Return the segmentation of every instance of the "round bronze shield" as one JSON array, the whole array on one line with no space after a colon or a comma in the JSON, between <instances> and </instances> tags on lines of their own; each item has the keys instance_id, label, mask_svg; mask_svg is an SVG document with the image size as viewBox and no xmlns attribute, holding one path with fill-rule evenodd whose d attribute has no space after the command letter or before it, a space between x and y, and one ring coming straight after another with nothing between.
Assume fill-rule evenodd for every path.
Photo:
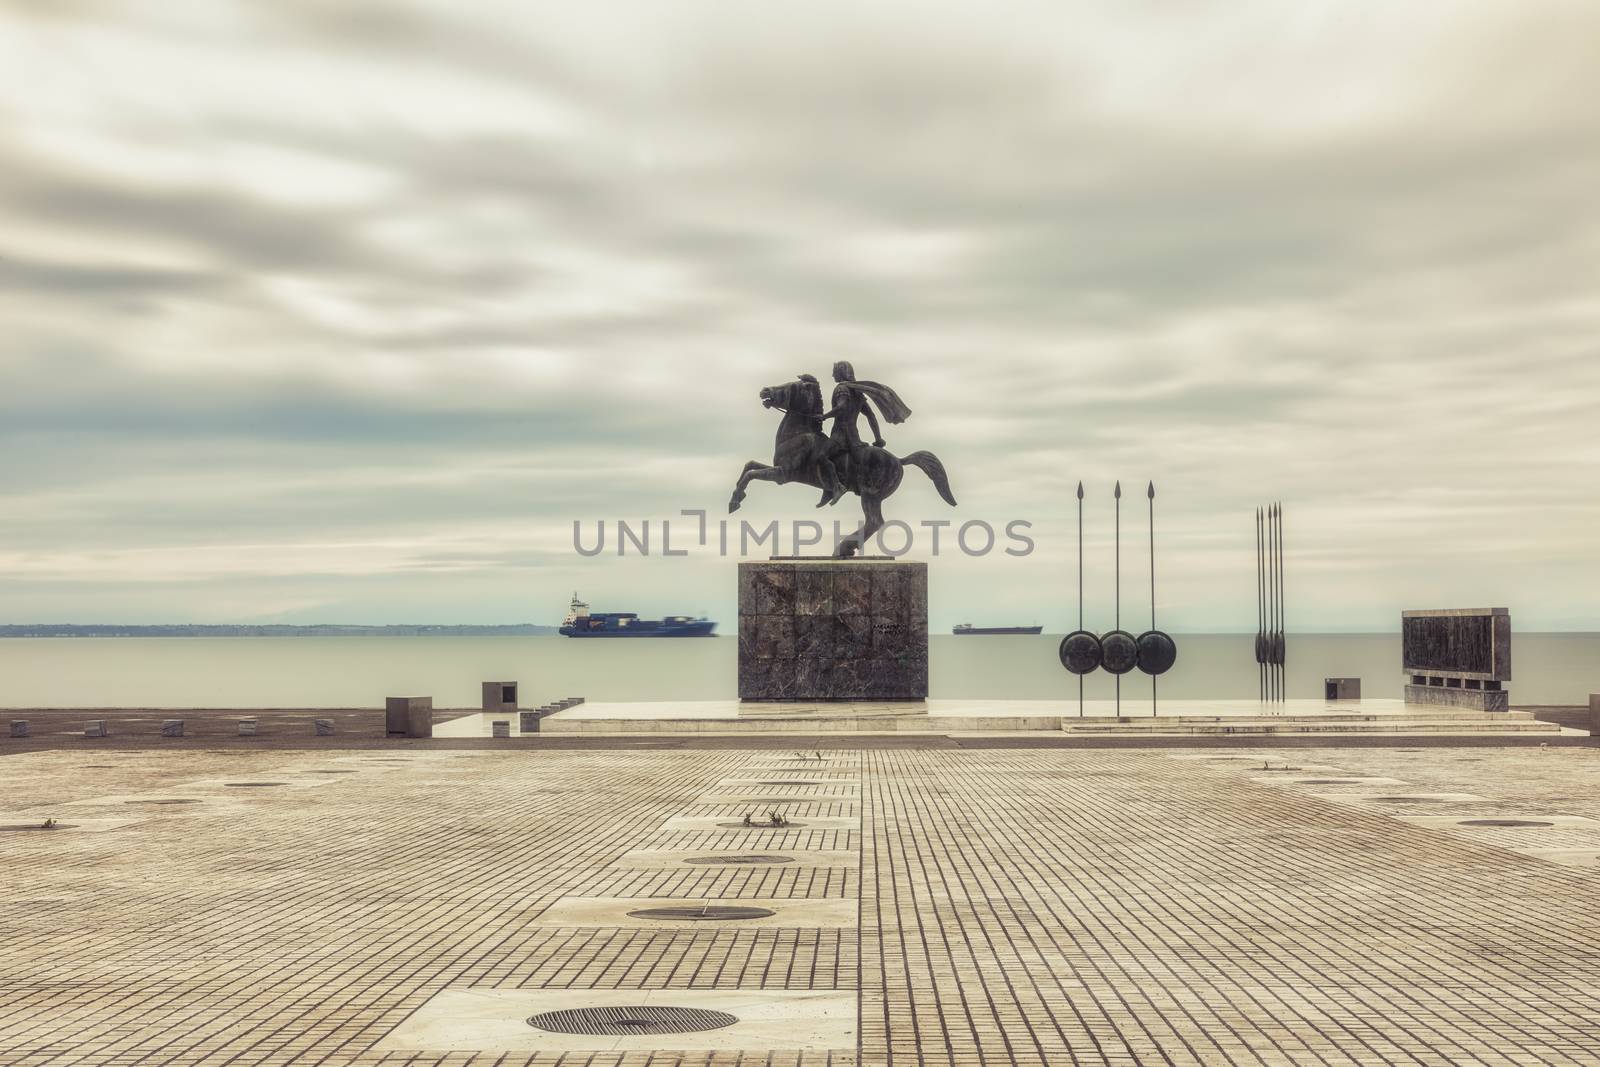
<instances>
[{"instance_id":1,"label":"round bronze shield","mask_svg":"<svg viewBox=\"0 0 1600 1067\"><path fill-rule=\"evenodd\" d=\"M1255 659L1258 664L1264 664L1268 662L1267 645L1267 640L1266 635L1262 632L1258 632L1255 639Z\"/></svg>"},{"instance_id":2,"label":"round bronze shield","mask_svg":"<svg viewBox=\"0 0 1600 1067\"><path fill-rule=\"evenodd\" d=\"M1059 655L1062 665L1072 674L1081 676L1092 673L1101 666L1102 648L1100 640L1096 635L1087 631L1079 630L1068 634L1062 640L1059 647Z\"/></svg>"},{"instance_id":3,"label":"round bronze shield","mask_svg":"<svg viewBox=\"0 0 1600 1067\"><path fill-rule=\"evenodd\" d=\"M1140 635L1137 640L1138 654L1138 668L1144 673L1154 676L1164 674L1174 665L1177 655L1176 643L1171 636L1159 630L1151 630Z\"/></svg>"},{"instance_id":4,"label":"round bronze shield","mask_svg":"<svg viewBox=\"0 0 1600 1067\"><path fill-rule=\"evenodd\" d=\"M1133 670L1138 662L1138 646L1135 637L1126 631L1112 630L1101 637L1102 665L1106 671L1114 675L1121 675Z\"/></svg>"},{"instance_id":5,"label":"round bronze shield","mask_svg":"<svg viewBox=\"0 0 1600 1067\"><path fill-rule=\"evenodd\" d=\"M1269 662L1275 665L1283 665L1285 661L1285 635L1280 631L1270 637L1270 657Z\"/></svg>"}]
</instances>

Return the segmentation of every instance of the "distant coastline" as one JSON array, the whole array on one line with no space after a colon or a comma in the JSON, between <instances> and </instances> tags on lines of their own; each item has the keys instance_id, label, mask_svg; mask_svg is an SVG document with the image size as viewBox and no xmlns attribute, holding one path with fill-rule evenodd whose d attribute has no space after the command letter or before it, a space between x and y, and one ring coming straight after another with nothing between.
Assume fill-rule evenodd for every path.
<instances>
[{"instance_id":1,"label":"distant coastline","mask_svg":"<svg viewBox=\"0 0 1600 1067\"><path fill-rule=\"evenodd\" d=\"M231 637L320 637L463 636L554 636L559 628L554 626L527 624L492 625L434 625L412 624L386 625L262 625L228 624L187 625L0 624L0 638Z\"/></svg>"}]
</instances>

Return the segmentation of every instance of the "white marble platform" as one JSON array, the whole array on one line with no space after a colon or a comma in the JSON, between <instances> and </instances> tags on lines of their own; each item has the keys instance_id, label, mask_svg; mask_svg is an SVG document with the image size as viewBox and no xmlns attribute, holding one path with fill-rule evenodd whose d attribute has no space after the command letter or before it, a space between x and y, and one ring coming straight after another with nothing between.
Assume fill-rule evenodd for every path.
<instances>
[{"instance_id":1,"label":"white marble platform","mask_svg":"<svg viewBox=\"0 0 1600 1067\"><path fill-rule=\"evenodd\" d=\"M1273 704L1247 700L1170 700L1160 702L1152 716L1149 702L1126 698L1119 709L1114 701L1087 701L1081 708L1075 700L939 699L914 702L755 703L732 700L636 702L590 702L555 713L542 721L540 734L524 735L782 733L921 733L968 734L1035 732L1050 734L1149 733L1421 733L1434 734L1519 733L1560 734L1557 725L1536 722L1528 712L1487 713L1468 709L1412 705L1391 699L1339 702L1296 700ZM503 713L471 714L434 727L437 737L490 737L492 719L505 717Z\"/></svg>"}]
</instances>

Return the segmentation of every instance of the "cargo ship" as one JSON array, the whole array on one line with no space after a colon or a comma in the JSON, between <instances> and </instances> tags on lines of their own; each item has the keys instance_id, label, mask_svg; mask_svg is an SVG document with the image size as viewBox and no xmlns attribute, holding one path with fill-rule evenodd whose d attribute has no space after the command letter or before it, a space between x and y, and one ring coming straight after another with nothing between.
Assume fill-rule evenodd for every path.
<instances>
[{"instance_id":1,"label":"cargo ship","mask_svg":"<svg viewBox=\"0 0 1600 1067\"><path fill-rule=\"evenodd\" d=\"M962 623L953 627L952 633L959 636L974 635L1039 635L1042 631L1042 625L1026 626L992 627L976 627L969 623Z\"/></svg>"},{"instance_id":2,"label":"cargo ship","mask_svg":"<svg viewBox=\"0 0 1600 1067\"><path fill-rule=\"evenodd\" d=\"M567 614L559 629L559 633L568 637L583 638L705 637L712 636L716 623L703 617L669 616L659 620L640 619L636 613L622 612L599 613L590 611L589 605L581 601L575 591Z\"/></svg>"}]
</instances>

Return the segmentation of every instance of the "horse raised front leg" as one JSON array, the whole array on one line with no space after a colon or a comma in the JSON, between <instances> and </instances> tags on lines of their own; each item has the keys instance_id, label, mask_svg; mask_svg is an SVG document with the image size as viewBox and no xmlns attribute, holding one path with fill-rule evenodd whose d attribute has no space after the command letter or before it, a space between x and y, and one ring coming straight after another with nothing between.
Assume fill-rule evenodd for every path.
<instances>
[{"instance_id":1,"label":"horse raised front leg","mask_svg":"<svg viewBox=\"0 0 1600 1067\"><path fill-rule=\"evenodd\" d=\"M753 479L776 481L784 480L781 468L774 467L752 460L747 463L737 482L729 503L729 513L736 512L744 500L749 482Z\"/></svg>"}]
</instances>

